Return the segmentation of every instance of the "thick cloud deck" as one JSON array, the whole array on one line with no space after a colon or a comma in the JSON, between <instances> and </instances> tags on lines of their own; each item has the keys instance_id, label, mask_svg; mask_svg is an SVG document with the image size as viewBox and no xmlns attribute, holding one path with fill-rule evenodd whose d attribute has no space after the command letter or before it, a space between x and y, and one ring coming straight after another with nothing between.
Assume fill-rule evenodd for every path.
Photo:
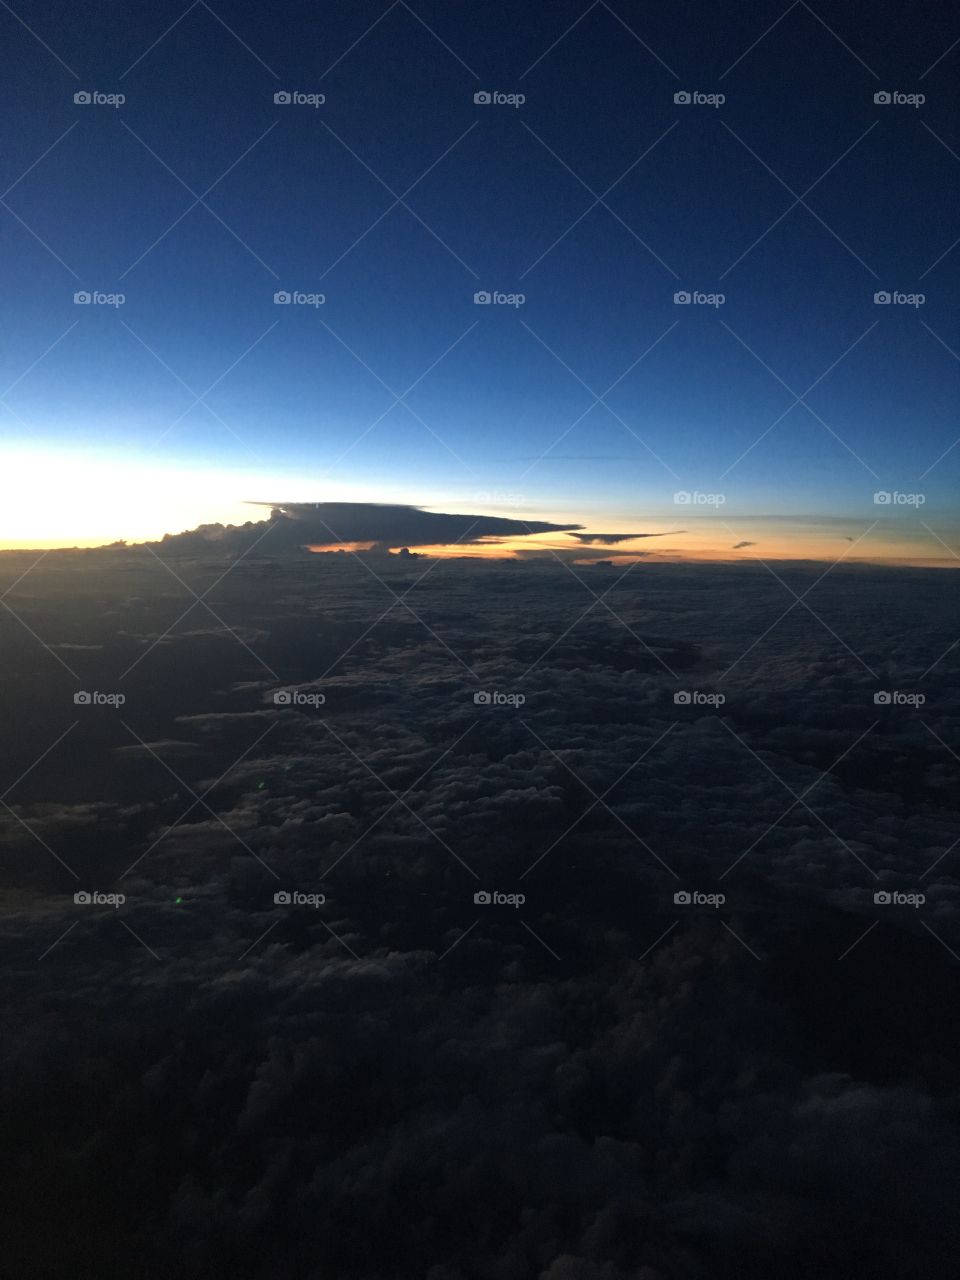
<instances>
[{"instance_id":1,"label":"thick cloud deck","mask_svg":"<svg viewBox=\"0 0 960 1280\"><path fill-rule=\"evenodd\" d=\"M0 624L8 723L0 757L5 894L0 939L5 1041L0 1073L8 1175L4 1250L11 1275L328 1277L332 1280L740 1280L746 1276L947 1275L958 1247L958 950L956 609L937 572L805 568L638 565L622 576L541 563L382 560L375 575L353 556L268 557L253 551L226 573L223 557L179 555L175 575L148 550L112 549L34 557L0 557L0 593L15 584Z\"/></svg>"}]
</instances>

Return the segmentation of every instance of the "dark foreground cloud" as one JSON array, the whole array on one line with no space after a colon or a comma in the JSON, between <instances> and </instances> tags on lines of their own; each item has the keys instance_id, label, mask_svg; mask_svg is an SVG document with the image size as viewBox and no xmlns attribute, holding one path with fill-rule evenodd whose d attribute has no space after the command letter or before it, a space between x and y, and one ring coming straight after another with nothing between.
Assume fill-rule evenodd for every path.
<instances>
[{"instance_id":1,"label":"dark foreground cloud","mask_svg":"<svg viewBox=\"0 0 960 1280\"><path fill-rule=\"evenodd\" d=\"M956 607L935 572L783 567L786 583L813 589L816 608L783 616L792 592L758 564L638 565L625 574L532 561L442 560L411 592L412 610L387 607L412 576L404 559L384 557L380 582L349 554L278 563L254 552L229 571L212 555L177 567L219 615L185 616L182 588L147 549L47 556L18 583L34 557L0 557L0 588L26 624L0 616L10 734L0 740L0 843L6 887L0 919L0 1105L8 1188L2 1207L5 1273L30 1279L204 1276L218 1280L830 1280L870 1275L937 1280L954 1273L958 1239L960 1056L953 1027L960 993L956 759L960 706ZM75 704L75 684L36 636L65 652L87 690L123 690L123 707ZM124 903L75 903L77 890L124 893ZM715 907L676 901L678 890L726 895ZM489 890L525 895L517 906L474 898Z\"/></svg>"}]
</instances>

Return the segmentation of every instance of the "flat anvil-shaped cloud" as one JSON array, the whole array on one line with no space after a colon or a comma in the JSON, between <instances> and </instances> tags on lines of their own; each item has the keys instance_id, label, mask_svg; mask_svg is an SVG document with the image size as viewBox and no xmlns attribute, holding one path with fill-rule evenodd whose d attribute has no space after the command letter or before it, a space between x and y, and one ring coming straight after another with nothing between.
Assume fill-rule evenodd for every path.
<instances>
[{"instance_id":1,"label":"flat anvil-shaped cloud","mask_svg":"<svg viewBox=\"0 0 960 1280\"><path fill-rule=\"evenodd\" d=\"M276 542L275 534L292 545L326 545L338 543L374 543L383 549L411 546L462 544L467 545L491 538L515 537L580 529L582 525L530 521L479 514L453 514L427 511L415 506L366 503L264 504L272 506L271 521L277 526L265 542Z\"/></svg>"},{"instance_id":2,"label":"flat anvil-shaped cloud","mask_svg":"<svg viewBox=\"0 0 960 1280\"><path fill-rule=\"evenodd\" d=\"M607 534L603 533L571 533L568 535L575 538L584 545L601 545L612 546L635 539L651 537L668 536L664 533L635 532L631 533ZM671 534L683 533L685 530L672 530Z\"/></svg>"}]
</instances>

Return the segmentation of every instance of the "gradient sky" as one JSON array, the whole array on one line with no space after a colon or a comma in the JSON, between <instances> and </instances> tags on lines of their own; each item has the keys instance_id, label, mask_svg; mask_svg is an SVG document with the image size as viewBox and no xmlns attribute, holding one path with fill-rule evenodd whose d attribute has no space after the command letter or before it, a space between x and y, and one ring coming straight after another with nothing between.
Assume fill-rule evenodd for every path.
<instances>
[{"instance_id":1,"label":"gradient sky","mask_svg":"<svg viewBox=\"0 0 960 1280\"><path fill-rule=\"evenodd\" d=\"M267 6L198 3L185 12L180 3L2 11L7 73L0 88L7 129L0 213L4 252L0 546L44 546L154 537L207 521L258 518L242 501L380 500L580 522L592 530L691 530L670 544L676 554L841 556L872 525L855 555L956 563L958 448L957 196L960 150L954 105L957 33L946 10L917 17L889 3L860 12L775 3L736 7L560 3L526 11L507 5L375 4ZM521 307L473 304L478 289L525 294ZM78 89L127 95L122 107L74 104ZM324 294L323 306L274 305L276 290ZM878 290L925 294L923 306L874 305ZM474 104L478 89L527 95L523 106ZM722 106L674 104L678 89L727 95ZM923 106L874 104L877 90L926 94ZM676 290L725 294L723 306L674 304ZM74 304L78 290L125 294L123 306ZM323 106L274 104L278 90L327 95ZM876 505L875 491L923 495L923 505ZM723 495L723 505L675 502L676 492Z\"/></svg>"}]
</instances>

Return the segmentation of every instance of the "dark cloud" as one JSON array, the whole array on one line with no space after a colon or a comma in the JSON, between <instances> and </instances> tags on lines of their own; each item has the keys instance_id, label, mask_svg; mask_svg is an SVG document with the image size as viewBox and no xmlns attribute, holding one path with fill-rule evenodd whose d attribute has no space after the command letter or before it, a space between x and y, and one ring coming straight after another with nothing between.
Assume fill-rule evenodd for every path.
<instances>
[{"instance_id":1,"label":"dark cloud","mask_svg":"<svg viewBox=\"0 0 960 1280\"><path fill-rule=\"evenodd\" d=\"M147 652L184 606L153 557L144 551L94 560L82 604L58 610L69 560L48 555L13 604L38 635L61 616L85 688L126 691L121 720L113 709L74 706L74 682L14 618L0 619L11 724L1 770L12 790L0 815L6 886L0 936L4 1048L0 1072L8 1182L4 1241L10 1274L274 1277L343 1280L682 1280L950 1274L957 1248L959 1057L953 1031L959 988L960 879L950 851L958 821L954 760L923 724L951 743L960 717L955 649L956 610L937 573L835 570L815 586L816 608L777 622L794 597L759 565L637 565L621 577L547 562L441 562L390 615L390 594L349 555L279 565L250 557L221 579L213 604L236 634L188 618ZM923 887L924 909L875 907L874 891ZM924 709L874 703L877 688L926 690ZM222 561L191 558L183 574L199 590L223 573ZM721 909L676 906L678 888L725 892ZM75 889L125 892L120 907L75 905ZM384 558L384 581L399 593L414 577L399 557ZM779 571L799 595L823 570L787 564ZM525 894L521 908L474 902L478 889ZM278 890L326 895L322 906L276 904ZM113 632L121 603L130 637Z\"/></svg>"},{"instance_id":2,"label":"dark cloud","mask_svg":"<svg viewBox=\"0 0 960 1280\"><path fill-rule=\"evenodd\" d=\"M687 532L684 530L676 530L669 533L630 533L614 534L592 533L583 534L573 533L567 535L575 538L585 545L607 545L612 546L622 542L643 538L669 536Z\"/></svg>"},{"instance_id":3,"label":"dark cloud","mask_svg":"<svg viewBox=\"0 0 960 1280\"><path fill-rule=\"evenodd\" d=\"M365 503L344 503L288 504L272 504L271 518L264 527L275 526L265 540L268 550L275 545L293 545L341 543L373 543L385 548L457 543L468 545L487 539L524 536L539 533L560 532L581 527L480 514L468 515L439 513L412 506Z\"/></svg>"},{"instance_id":4,"label":"dark cloud","mask_svg":"<svg viewBox=\"0 0 960 1280\"><path fill-rule=\"evenodd\" d=\"M754 542L745 540L734 544L732 549L739 549L755 545L757 544Z\"/></svg>"}]
</instances>

